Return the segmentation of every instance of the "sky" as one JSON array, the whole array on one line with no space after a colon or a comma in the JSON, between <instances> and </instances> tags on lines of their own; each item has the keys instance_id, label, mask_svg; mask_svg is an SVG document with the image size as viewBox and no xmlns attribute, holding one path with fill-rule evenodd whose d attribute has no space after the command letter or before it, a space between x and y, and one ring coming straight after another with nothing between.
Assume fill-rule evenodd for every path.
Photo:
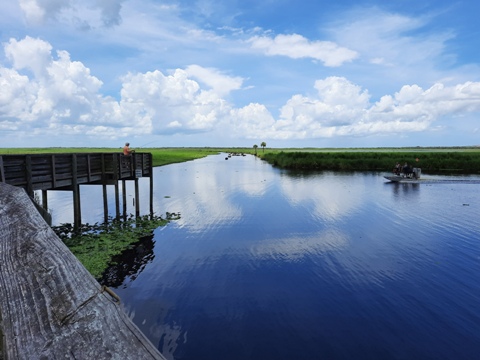
<instances>
[{"instance_id":1,"label":"sky","mask_svg":"<svg viewBox=\"0 0 480 360\"><path fill-rule=\"evenodd\" d=\"M480 0L318 0L312 1L268 0L7 0L2 2L0 16L0 147L122 147L127 140L133 147L251 147L265 142L267 147L392 147L415 146L480 146Z\"/></svg>"}]
</instances>

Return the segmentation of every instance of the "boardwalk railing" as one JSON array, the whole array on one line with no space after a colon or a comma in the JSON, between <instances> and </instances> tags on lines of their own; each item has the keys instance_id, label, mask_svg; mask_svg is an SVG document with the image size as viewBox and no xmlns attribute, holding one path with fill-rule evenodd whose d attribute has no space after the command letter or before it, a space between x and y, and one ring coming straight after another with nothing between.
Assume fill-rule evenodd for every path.
<instances>
[{"instance_id":1,"label":"boardwalk railing","mask_svg":"<svg viewBox=\"0 0 480 360\"><path fill-rule=\"evenodd\" d=\"M92 184L97 183L102 184L105 180L108 184L120 179L132 180L136 177L151 176L152 158L151 153L136 153L130 156L116 153L74 153L72 154L38 154L16 155L0 155L0 181L15 186L24 187L32 197L34 190L51 190L68 188L77 184Z\"/></svg>"},{"instance_id":2,"label":"boardwalk railing","mask_svg":"<svg viewBox=\"0 0 480 360\"><path fill-rule=\"evenodd\" d=\"M28 196L20 189L0 182L0 359L115 359L166 360L157 349L133 323L124 310L118 296L109 289L100 285L81 264L38 214Z\"/></svg>"},{"instance_id":3,"label":"boardwalk railing","mask_svg":"<svg viewBox=\"0 0 480 360\"><path fill-rule=\"evenodd\" d=\"M0 182L15 186L24 188L33 199L35 190L42 190L43 209L47 210L47 190L73 190L74 204L74 225L81 225L80 201L80 191L79 186L83 184L100 184L104 186L104 205L105 219L109 218L106 197L106 185L115 185L116 209L117 218L120 214L119 203L119 196L118 181L135 180L136 204L136 215L139 215L138 194L138 178L145 177L150 177L150 209L153 213L152 204L153 180L152 175L152 153L137 153L127 156L120 153L69 153L65 154L36 154L14 155L0 155Z\"/></svg>"}]
</instances>

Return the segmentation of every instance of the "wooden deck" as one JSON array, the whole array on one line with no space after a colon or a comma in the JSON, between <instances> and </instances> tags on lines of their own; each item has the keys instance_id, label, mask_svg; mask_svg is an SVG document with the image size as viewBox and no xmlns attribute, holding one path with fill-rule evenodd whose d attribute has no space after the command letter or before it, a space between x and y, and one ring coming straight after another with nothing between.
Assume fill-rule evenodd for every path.
<instances>
[{"instance_id":1,"label":"wooden deck","mask_svg":"<svg viewBox=\"0 0 480 360\"><path fill-rule=\"evenodd\" d=\"M71 154L37 154L15 155L0 155L0 181L15 186L25 188L28 194L33 196L33 190L45 190L68 189L74 186L84 184L95 184L112 183L119 180L133 180L137 177L146 177L151 176L152 168L152 153L138 153L128 156L118 153L73 153Z\"/></svg>"},{"instance_id":2,"label":"wooden deck","mask_svg":"<svg viewBox=\"0 0 480 360\"><path fill-rule=\"evenodd\" d=\"M19 188L0 183L0 336L2 343L0 347L0 358L9 359L140 359L152 359L165 360L157 349L133 323L124 311L118 297L109 289L101 286L81 264L44 221L25 192Z\"/></svg>"},{"instance_id":3,"label":"wooden deck","mask_svg":"<svg viewBox=\"0 0 480 360\"><path fill-rule=\"evenodd\" d=\"M73 190L74 210L74 225L78 227L81 223L80 185L93 184L101 184L104 188L104 204L105 222L108 217L108 206L106 185L115 185L116 215L120 217L119 181L135 180L136 215L139 216L138 185L138 178L145 177L150 177L150 212L153 213L153 186L152 153L136 153L126 156L121 153L84 153L50 154L0 155L0 182L25 189L29 196L33 198L35 191L41 190L44 211L48 211L47 196L47 190Z\"/></svg>"}]
</instances>

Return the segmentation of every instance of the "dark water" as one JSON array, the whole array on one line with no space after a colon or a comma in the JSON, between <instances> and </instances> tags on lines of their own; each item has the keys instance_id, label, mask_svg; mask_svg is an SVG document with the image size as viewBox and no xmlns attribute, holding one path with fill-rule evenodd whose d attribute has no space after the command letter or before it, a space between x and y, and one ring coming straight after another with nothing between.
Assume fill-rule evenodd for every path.
<instances>
[{"instance_id":1,"label":"dark water","mask_svg":"<svg viewBox=\"0 0 480 360\"><path fill-rule=\"evenodd\" d=\"M180 212L182 218L154 231L154 236L126 255L124 267L110 269L108 279L135 322L168 359L477 359L480 355L480 189L478 184L394 184L386 182L381 174L329 172L302 174L279 170L253 157L234 157L227 161L221 155L155 169L155 208L157 212ZM96 210L87 211L89 216L102 218L101 197L82 189L82 205ZM147 193L143 194L142 206L148 210Z\"/></svg>"}]
</instances>

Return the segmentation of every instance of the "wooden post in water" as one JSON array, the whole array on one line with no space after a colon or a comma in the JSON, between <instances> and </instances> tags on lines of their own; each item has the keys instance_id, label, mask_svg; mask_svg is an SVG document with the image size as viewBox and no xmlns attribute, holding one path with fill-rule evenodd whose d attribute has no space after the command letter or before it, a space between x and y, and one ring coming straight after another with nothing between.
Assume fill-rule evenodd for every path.
<instances>
[{"instance_id":1,"label":"wooden post in water","mask_svg":"<svg viewBox=\"0 0 480 360\"><path fill-rule=\"evenodd\" d=\"M102 154L101 158L102 176L102 183L103 197L104 217L104 222L107 223L108 221L108 208L107 187L107 183L105 167L105 154Z\"/></svg>"},{"instance_id":2,"label":"wooden post in water","mask_svg":"<svg viewBox=\"0 0 480 360\"><path fill-rule=\"evenodd\" d=\"M66 358L80 360L105 359L166 360L124 312L119 297L109 289L100 285L82 265L44 221L23 189L0 182L0 288L2 292L0 297L1 331L3 338L0 357L7 359L62 359Z\"/></svg>"},{"instance_id":3,"label":"wooden post in water","mask_svg":"<svg viewBox=\"0 0 480 360\"><path fill-rule=\"evenodd\" d=\"M141 173L139 174L142 170L138 168L139 172L137 172L137 158L135 153L134 153L131 158L132 164L132 170L134 177L135 197L135 213L136 217L140 217L140 209L139 188L139 176L141 176Z\"/></svg>"},{"instance_id":4,"label":"wooden post in water","mask_svg":"<svg viewBox=\"0 0 480 360\"><path fill-rule=\"evenodd\" d=\"M47 211L48 211L48 205L47 190L42 190L42 205L44 210Z\"/></svg>"},{"instance_id":5,"label":"wooden post in water","mask_svg":"<svg viewBox=\"0 0 480 360\"><path fill-rule=\"evenodd\" d=\"M149 162L150 160L149 167L149 176L150 176L149 180L150 190L149 195L150 199L149 197L150 204L149 202L150 210L150 215L152 218L154 213L153 206L153 191L154 187L153 178L153 159L151 153L149 156Z\"/></svg>"},{"instance_id":6,"label":"wooden post in water","mask_svg":"<svg viewBox=\"0 0 480 360\"><path fill-rule=\"evenodd\" d=\"M123 214L123 218L125 222L127 215L127 200L126 185L126 181L124 180L122 180L122 200Z\"/></svg>"},{"instance_id":7,"label":"wooden post in water","mask_svg":"<svg viewBox=\"0 0 480 360\"><path fill-rule=\"evenodd\" d=\"M79 229L82 223L81 216L80 190L80 185L78 184L77 155L72 153L72 186L73 194L74 216L74 228Z\"/></svg>"},{"instance_id":8,"label":"wooden post in water","mask_svg":"<svg viewBox=\"0 0 480 360\"><path fill-rule=\"evenodd\" d=\"M120 154L115 154L114 157L114 178L115 196L115 200L116 218L119 219L120 217L120 213L119 194L119 186L118 182L120 177L122 177L121 170L121 165Z\"/></svg>"}]
</instances>

